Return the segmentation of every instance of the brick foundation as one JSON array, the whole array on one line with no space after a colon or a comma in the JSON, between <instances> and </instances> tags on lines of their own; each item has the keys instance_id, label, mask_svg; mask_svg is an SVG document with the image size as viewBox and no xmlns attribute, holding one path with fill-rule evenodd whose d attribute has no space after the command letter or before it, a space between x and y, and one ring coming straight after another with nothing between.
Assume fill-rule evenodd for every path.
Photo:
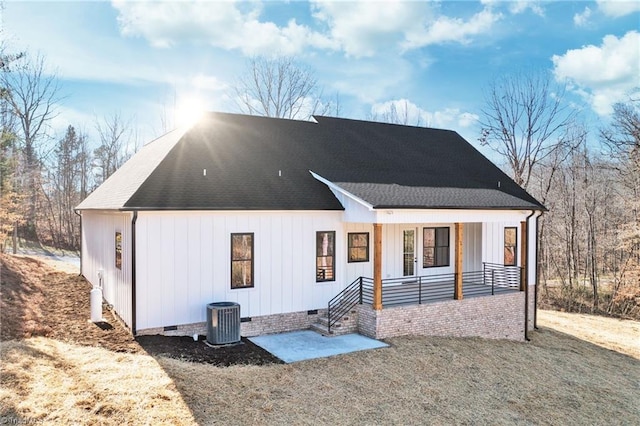
<instances>
[{"instance_id":1,"label":"brick foundation","mask_svg":"<svg viewBox=\"0 0 640 426\"><path fill-rule=\"evenodd\" d=\"M242 322L241 335L247 337L257 336L265 334L278 333L299 330L308 329L311 325L317 321L318 316L326 316L326 309L319 309L316 314L310 314L306 311L255 317L252 317L251 322Z\"/></svg>"},{"instance_id":2,"label":"brick foundation","mask_svg":"<svg viewBox=\"0 0 640 426\"><path fill-rule=\"evenodd\" d=\"M407 335L441 336L454 337L478 337L498 339L524 340L524 292L471 298L397 307L385 308L377 312L367 305L358 305L358 328L361 334L378 339Z\"/></svg>"},{"instance_id":3,"label":"brick foundation","mask_svg":"<svg viewBox=\"0 0 640 426\"><path fill-rule=\"evenodd\" d=\"M317 320L318 316L326 315L326 309L319 309L316 314L310 314L306 311L254 317L249 322L245 318L241 324L241 335L245 337L307 329ZM136 335L157 335L155 334L170 336L191 336L194 334L207 335L207 326L206 322L177 325L175 330L171 330L165 331L164 327L150 328L137 331Z\"/></svg>"},{"instance_id":4,"label":"brick foundation","mask_svg":"<svg viewBox=\"0 0 640 426\"><path fill-rule=\"evenodd\" d=\"M524 292L469 298L461 300L450 300L419 305L411 305L385 308L380 311L374 311L370 305L358 305L354 313L350 314L352 325L348 331L358 332L366 336L378 339L406 335L445 336L450 337L478 337L498 339L524 340ZM255 317L241 323L241 335L245 337L307 329L321 316L326 316L326 309L320 309L314 314L310 314L306 311ZM190 336L194 334L207 335L206 321L192 324L177 325L176 330L165 331L163 327L138 330L137 335ZM529 314L528 329L533 330L535 286L529 286Z\"/></svg>"}]
</instances>

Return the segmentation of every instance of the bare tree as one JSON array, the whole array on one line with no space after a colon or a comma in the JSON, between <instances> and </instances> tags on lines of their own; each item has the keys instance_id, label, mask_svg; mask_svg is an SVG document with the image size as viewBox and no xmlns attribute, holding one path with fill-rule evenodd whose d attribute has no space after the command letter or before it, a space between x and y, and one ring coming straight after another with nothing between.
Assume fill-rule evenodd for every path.
<instances>
[{"instance_id":1,"label":"bare tree","mask_svg":"<svg viewBox=\"0 0 640 426\"><path fill-rule=\"evenodd\" d=\"M94 150L94 159L93 166L96 171L95 181L97 185L101 184L119 168L128 158L130 154L127 150L129 147L131 136L130 126L129 122L123 121L119 114L116 113L102 120L96 120L96 129L100 138L100 146Z\"/></svg>"},{"instance_id":2,"label":"bare tree","mask_svg":"<svg viewBox=\"0 0 640 426\"><path fill-rule=\"evenodd\" d=\"M12 107L8 100L8 90L0 79L0 252L4 251L5 241L9 234L13 234L13 251L15 255L17 248L17 228L24 220L23 197L18 191L16 179L16 174L18 170L19 158L16 130L16 118L12 111ZM12 63L25 55L21 53L15 54L7 54L4 43L0 42L0 73L10 72ZM0 2L0 12L3 6Z\"/></svg>"},{"instance_id":3,"label":"bare tree","mask_svg":"<svg viewBox=\"0 0 640 426\"><path fill-rule=\"evenodd\" d=\"M15 255L17 248L17 227L24 222L23 196L17 191L15 177L17 158L15 147L16 145L16 139L15 134L3 126L0 136L0 252L4 252L5 241L10 234L13 234L13 252Z\"/></svg>"},{"instance_id":4,"label":"bare tree","mask_svg":"<svg viewBox=\"0 0 640 426\"><path fill-rule=\"evenodd\" d=\"M636 293L640 296L640 97L640 93L636 92L627 102L615 104L611 124L600 132L601 138L613 162L613 168L620 184L620 208L615 227L616 244L615 248L618 254L614 259L620 268L615 271L616 279L613 294L608 306L608 310L612 311L614 304L623 304L622 310L631 309L640 312L640 304L633 301L638 299L631 290L628 294L626 300L618 297L620 291L630 284L633 289L635 284Z\"/></svg>"},{"instance_id":5,"label":"bare tree","mask_svg":"<svg viewBox=\"0 0 640 426\"><path fill-rule=\"evenodd\" d=\"M308 119L314 114L324 114L331 110L331 105L322 101L322 91L318 86L316 77L311 70L299 64L292 57L280 57L273 59L261 56L251 58L248 63L247 72L239 78L235 87L233 88L237 104L242 112L247 114L292 119Z\"/></svg>"},{"instance_id":6,"label":"bare tree","mask_svg":"<svg viewBox=\"0 0 640 426\"><path fill-rule=\"evenodd\" d=\"M503 76L491 83L485 97L485 105L482 111L481 125L482 131L480 143L488 146L506 159L515 182L527 189L533 171L538 164L553 153L559 147L566 143L565 134L567 128L571 124L575 114L563 104L564 89L560 87L552 87L550 75L540 72L527 74L521 73Z\"/></svg>"},{"instance_id":7,"label":"bare tree","mask_svg":"<svg viewBox=\"0 0 640 426\"><path fill-rule=\"evenodd\" d=\"M35 236L36 207L39 184L41 144L44 140L48 130L48 125L52 119L56 117L56 104L62 99L59 95L59 83L56 75L47 73L44 56L38 55L32 60L27 54L15 61L9 72L0 73L0 83L4 90L3 95L11 109L11 113L15 116L18 122L17 134L24 161L24 191L28 196L27 224L28 232Z\"/></svg>"},{"instance_id":8,"label":"bare tree","mask_svg":"<svg viewBox=\"0 0 640 426\"><path fill-rule=\"evenodd\" d=\"M79 247L79 219L72 209L86 196L86 183L88 179L89 166L87 139L82 133L78 133L73 126L68 126L66 133L57 143L47 169L46 178L43 184L44 203L40 213L44 218L47 225L46 232L42 232L45 240L49 241L59 248L66 248L75 249Z\"/></svg>"},{"instance_id":9,"label":"bare tree","mask_svg":"<svg viewBox=\"0 0 640 426\"><path fill-rule=\"evenodd\" d=\"M377 121L387 123L406 125L422 126L423 124L420 114L414 114L414 118L410 112L410 107L408 99L401 99L403 100L390 102L388 110L381 113L372 113L369 118L372 121Z\"/></svg>"},{"instance_id":10,"label":"bare tree","mask_svg":"<svg viewBox=\"0 0 640 426\"><path fill-rule=\"evenodd\" d=\"M621 179L630 191L630 195L636 200L640 198L640 98L636 99L630 98L628 102L615 104L611 124L607 128L600 130L600 135L609 153L616 161L616 169L620 174ZM640 219L640 214L635 207L633 211L636 222Z\"/></svg>"}]
</instances>

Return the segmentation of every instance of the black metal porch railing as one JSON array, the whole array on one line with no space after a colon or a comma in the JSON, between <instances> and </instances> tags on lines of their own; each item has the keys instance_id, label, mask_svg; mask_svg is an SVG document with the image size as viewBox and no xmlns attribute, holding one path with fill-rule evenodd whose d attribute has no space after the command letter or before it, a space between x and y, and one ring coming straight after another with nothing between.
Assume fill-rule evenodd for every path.
<instances>
[{"instance_id":1,"label":"black metal porch railing","mask_svg":"<svg viewBox=\"0 0 640 426\"><path fill-rule=\"evenodd\" d=\"M516 266L507 266L500 264L485 262L483 264L483 280L486 285L490 285L492 288L492 294L494 294L496 288L500 289L501 288L519 288L524 274L523 268Z\"/></svg>"},{"instance_id":2,"label":"black metal porch railing","mask_svg":"<svg viewBox=\"0 0 640 426\"><path fill-rule=\"evenodd\" d=\"M362 297L363 286L362 281L364 277L360 277L353 282L328 302L328 310L327 314L328 326L328 330L330 333L332 327L354 307L355 305L363 303L363 295Z\"/></svg>"},{"instance_id":3,"label":"black metal porch railing","mask_svg":"<svg viewBox=\"0 0 640 426\"><path fill-rule=\"evenodd\" d=\"M382 305L387 307L392 306L419 304L454 299L456 273L382 279ZM515 266L507 266L490 263L483 263L483 269L479 271L462 272L463 292L464 297L475 297L492 295L515 291L519 289L522 272L522 268ZM361 277L354 281L328 303L328 330L356 305L364 303L373 304L373 278Z\"/></svg>"}]
</instances>

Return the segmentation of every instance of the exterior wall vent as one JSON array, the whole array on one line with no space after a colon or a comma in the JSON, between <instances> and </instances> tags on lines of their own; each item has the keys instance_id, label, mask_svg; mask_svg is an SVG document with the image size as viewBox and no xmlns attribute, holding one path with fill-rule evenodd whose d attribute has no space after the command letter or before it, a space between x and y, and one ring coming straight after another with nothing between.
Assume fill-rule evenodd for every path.
<instances>
[{"instance_id":1,"label":"exterior wall vent","mask_svg":"<svg viewBox=\"0 0 640 426\"><path fill-rule=\"evenodd\" d=\"M207 343L214 345L234 343L241 341L240 334L241 327L240 324L240 304L233 302L216 302L207 305Z\"/></svg>"}]
</instances>

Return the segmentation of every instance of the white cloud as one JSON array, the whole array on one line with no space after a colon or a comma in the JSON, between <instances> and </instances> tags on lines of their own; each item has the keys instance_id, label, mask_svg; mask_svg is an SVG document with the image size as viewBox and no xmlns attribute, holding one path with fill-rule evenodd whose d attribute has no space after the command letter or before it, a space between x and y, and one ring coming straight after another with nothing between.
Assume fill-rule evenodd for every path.
<instances>
[{"instance_id":1,"label":"white cloud","mask_svg":"<svg viewBox=\"0 0 640 426\"><path fill-rule=\"evenodd\" d=\"M119 12L118 20L122 34L126 36L140 36L148 40L151 45L161 48L167 48L184 41L207 44L229 50L238 49L247 55L259 54L266 51L277 52L287 55L299 53L307 46L323 48L334 48L332 41L293 20L289 21L286 26L279 27L272 22L263 22L258 19L263 8L257 3L239 5L231 1L214 3L201 0L189 3L177 2L129 2L116 0L111 3ZM249 8L244 12L240 7Z\"/></svg>"},{"instance_id":2,"label":"white cloud","mask_svg":"<svg viewBox=\"0 0 640 426\"><path fill-rule=\"evenodd\" d=\"M576 13L573 18L574 24L575 26L579 27L583 27L589 24L589 19L591 16L592 11L589 7L585 7L584 11L580 13Z\"/></svg>"},{"instance_id":3,"label":"white cloud","mask_svg":"<svg viewBox=\"0 0 640 426\"><path fill-rule=\"evenodd\" d=\"M382 50L393 48L411 49L444 42L468 43L472 37L488 32L501 15L494 13L487 7L467 20L436 14L437 7L428 2L386 2L383 7L365 1L343 2L320 0L311 2L311 13L314 27L298 24L294 18L282 26L260 18L264 11L261 3L209 2L202 0L188 3L168 2L128 2L121 0L113 0L112 5L119 13L118 18L121 34L125 36L145 38L153 47L168 48L183 42L207 44L227 50L239 50L246 55L274 52L287 55L299 54L309 48L342 51L348 56L359 57L370 57Z\"/></svg>"},{"instance_id":4,"label":"white cloud","mask_svg":"<svg viewBox=\"0 0 640 426\"><path fill-rule=\"evenodd\" d=\"M376 51L391 47L400 47L405 51L429 45L453 42L465 44L470 42L471 37L489 32L495 22L502 18L501 13L494 13L489 6L473 15L467 20L437 14L432 4L424 2L388 2L382 7L372 7L372 3L358 2L315 1L313 5L315 18L329 25L331 38L337 42L348 55L359 57L374 55Z\"/></svg>"},{"instance_id":5,"label":"white cloud","mask_svg":"<svg viewBox=\"0 0 640 426\"><path fill-rule=\"evenodd\" d=\"M509 9L512 14L520 14L526 12L527 9L531 10L531 12L539 16L544 17L544 10L540 4L540 2L535 0L518 0L509 3Z\"/></svg>"},{"instance_id":6,"label":"white cloud","mask_svg":"<svg viewBox=\"0 0 640 426\"><path fill-rule=\"evenodd\" d=\"M601 12L608 16L616 18L636 12L640 12L640 2L631 0L597 0L598 7Z\"/></svg>"},{"instance_id":7,"label":"white cloud","mask_svg":"<svg viewBox=\"0 0 640 426\"><path fill-rule=\"evenodd\" d=\"M630 31L621 38L610 35L605 36L600 46L589 45L579 49L569 50L564 55L554 55L552 59L554 66L554 72L556 79L561 80L567 79L574 85L572 90L584 97L598 114L607 115L611 113L613 104L624 99L627 93L639 84L638 77L640 73L640 34L636 31Z\"/></svg>"},{"instance_id":8,"label":"white cloud","mask_svg":"<svg viewBox=\"0 0 640 426\"><path fill-rule=\"evenodd\" d=\"M491 9L487 8L472 16L469 20L465 21L459 18L452 18L445 16L440 16L423 31L416 31L407 35L406 48L414 48L434 44L449 42L456 42L464 44L470 42L470 37L489 32L494 23L502 19L502 14L498 13L494 13Z\"/></svg>"},{"instance_id":9,"label":"white cloud","mask_svg":"<svg viewBox=\"0 0 640 426\"><path fill-rule=\"evenodd\" d=\"M325 0L312 2L313 17L328 26L331 38L338 43L348 56L372 56L377 50L394 45L403 39L405 33L422 30L425 22L433 18L432 6L428 3L414 2L388 2L383 5L364 2L338 2Z\"/></svg>"},{"instance_id":10,"label":"white cloud","mask_svg":"<svg viewBox=\"0 0 640 426\"><path fill-rule=\"evenodd\" d=\"M479 117L477 114L470 113L468 112L464 112L458 115L458 122L460 126L464 128L468 128L473 126L478 123Z\"/></svg>"},{"instance_id":11,"label":"white cloud","mask_svg":"<svg viewBox=\"0 0 640 426\"><path fill-rule=\"evenodd\" d=\"M407 99L396 99L394 100L372 104L371 111L372 118L377 120L394 122L401 124L441 128L467 128L473 126L479 118L478 115L467 112L462 112L457 108L449 108L439 111L431 112L423 109Z\"/></svg>"}]
</instances>

